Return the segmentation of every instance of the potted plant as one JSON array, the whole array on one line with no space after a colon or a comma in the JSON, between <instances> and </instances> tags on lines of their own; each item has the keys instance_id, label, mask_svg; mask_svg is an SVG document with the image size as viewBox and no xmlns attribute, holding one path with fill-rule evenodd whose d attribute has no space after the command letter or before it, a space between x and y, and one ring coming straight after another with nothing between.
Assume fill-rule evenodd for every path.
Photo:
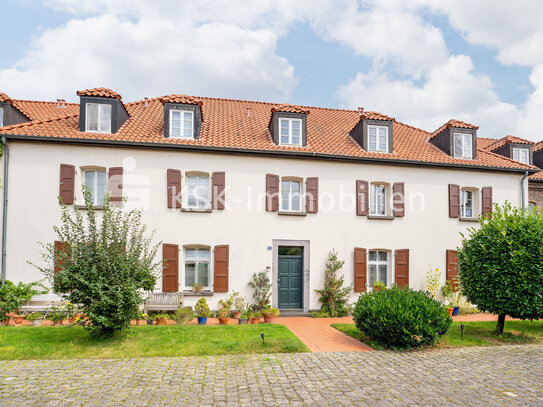
<instances>
[{"instance_id":1,"label":"potted plant","mask_svg":"<svg viewBox=\"0 0 543 407\"><path fill-rule=\"evenodd\" d=\"M198 319L198 324L201 325L205 325L207 321L207 319L210 313L208 304L204 297L203 297L199 299L194 308L196 314Z\"/></svg>"},{"instance_id":2,"label":"potted plant","mask_svg":"<svg viewBox=\"0 0 543 407\"><path fill-rule=\"evenodd\" d=\"M240 318L242 311L243 310L244 310L246 306L246 302L244 298L236 291L234 291L230 298L230 303L232 304L233 308L233 318Z\"/></svg>"},{"instance_id":3,"label":"potted plant","mask_svg":"<svg viewBox=\"0 0 543 407\"><path fill-rule=\"evenodd\" d=\"M460 306L460 294L461 293L457 292L453 294L453 298L452 303L453 309L452 316L456 316L459 314Z\"/></svg>"},{"instance_id":4,"label":"potted plant","mask_svg":"<svg viewBox=\"0 0 543 407\"><path fill-rule=\"evenodd\" d=\"M146 321L147 325L153 325L154 320L146 313L145 314L144 312L143 317Z\"/></svg>"},{"instance_id":5,"label":"potted plant","mask_svg":"<svg viewBox=\"0 0 543 407\"><path fill-rule=\"evenodd\" d=\"M447 280L445 285L441 287L442 293L442 294L446 303L445 307L449 313L449 317L453 315L454 308L452 305L452 297L454 293L453 290L452 284L450 280Z\"/></svg>"},{"instance_id":6,"label":"potted plant","mask_svg":"<svg viewBox=\"0 0 543 407\"><path fill-rule=\"evenodd\" d=\"M275 319L280 313L279 309L275 308L267 307L261 311L261 315L263 316L265 324L266 323L272 323Z\"/></svg>"},{"instance_id":7,"label":"potted plant","mask_svg":"<svg viewBox=\"0 0 543 407\"><path fill-rule=\"evenodd\" d=\"M159 314L155 315L156 326L157 325L167 325L167 320L169 319L169 315L164 313L165 314Z\"/></svg>"},{"instance_id":8,"label":"potted plant","mask_svg":"<svg viewBox=\"0 0 543 407\"><path fill-rule=\"evenodd\" d=\"M261 317L261 313L259 312L253 312L251 315L251 323L254 324L258 324L260 321Z\"/></svg>"},{"instance_id":9,"label":"potted plant","mask_svg":"<svg viewBox=\"0 0 543 407\"><path fill-rule=\"evenodd\" d=\"M17 314L12 315L12 317L11 317L15 324L16 325L21 325L22 323L25 319L26 318L25 315L16 313Z\"/></svg>"},{"instance_id":10,"label":"potted plant","mask_svg":"<svg viewBox=\"0 0 543 407\"><path fill-rule=\"evenodd\" d=\"M184 325L186 321L191 321L194 317L194 315L190 307L182 307L184 308L179 308L175 311L174 318L177 324L180 325Z\"/></svg>"},{"instance_id":11,"label":"potted plant","mask_svg":"<svg viewBox=\"0 0 543 407\"><path fill-rule=\"evenodd\" d=\"M232 302L230 297L229 299L223 299L219 300L219 309L218 313L219 323L222 325L227 325L229 321L230 310L232 306Z\"/></svg>"},{"instance_id":12,"label":"potted plant","mask_svg":"<svg viewBox=\"0 0 543 407\"><path fill-rule=\"evenodd\" d=\"M65 310L67 319L69 324L74 324L76 320L77 308L75 305L70 302L67 302L65 306Z\"/></svg>"},{"instance_id":13,"label":"potted plant","mask_svg":"<svg viewBox=\"0 0 543 407\"><path fill-rule=\"evenodd\" d=\"M251 313L248 309L247 311L243 312L238 319L238 324L246 324L247 322L251 317Z\"/></svg>"},{"instance_id":14,"label":"potted plant","mask_svg":"<svg viewBox=\"0 0 543 407\"><path fill-rule=\"evenodd\" d=\"M193 283L192 288L193 293L203 293L204 291L204 287L200 284L194 284Z\"/></svg>"},{"instance_id":15,"label":"potted plant","mask_svg":"<svg viewBox=\"0 0 543 407\"><path fill-rule=\"evenodd\" d=\"M65 315L61 308L57 307L58 306L53 306L49 308L49 313L46 318L53 322L54 327L55 326L60 326L62 325L62 321L65 319Z\"/></svg>"},{"instance_id":16,"label":"potted plant","mask_svg":"<svg viewBox=\"0 0 543 407\"><path fill-rule=\"evenodd\" d=\"M42 326L43 316L41 313L37 312L34 312L26 316L27 321L28 320L31 321L33 326Z\"/></svg>"},{"instance_id":17,"label":"potted plant","mask_svg":"<svg viewBox=\"0 0 543 407\"><path fill-rule=\"evenodd\" d=\"M374 292L378 292L386 289L386 287L384 283L380 281L376 281L373 286L373 290Z\"/></svg>"},{"instance_id":18,"label":"potted plant","mask_svg":"<svg viewBox=\"0 0 543 407\"><path fill-rule=\"evenodd\" d=\"M135 321L137 326L145 325L146 323L145 319L146 319L143 313L139 313L136 315L136 319ZM76 319L78 319L77 314L76 315Z\"/></svg>"}]
</instances>

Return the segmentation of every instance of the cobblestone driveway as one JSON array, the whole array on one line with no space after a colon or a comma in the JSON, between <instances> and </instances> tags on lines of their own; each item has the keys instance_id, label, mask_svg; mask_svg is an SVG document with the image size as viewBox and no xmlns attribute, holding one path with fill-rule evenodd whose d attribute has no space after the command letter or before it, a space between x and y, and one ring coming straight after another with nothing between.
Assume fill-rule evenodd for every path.
<instances>
[{"instance_id":1,"label":"cobblestone driveway","mask_svg":"<svg viewBox=\"0 0 543 407\"><path fill-rule=\"evenodd\" d=\"M17 406L33 404L40 405L242 405L250 406L287 404L313 406L330 405L471 405L543 406L543 346L503 346L484 348L471 348L407 353L381 352L310 353L306 354L137 359L131 360L23 361L0 362L0 404Z\"/></svg>"}]
</instances>

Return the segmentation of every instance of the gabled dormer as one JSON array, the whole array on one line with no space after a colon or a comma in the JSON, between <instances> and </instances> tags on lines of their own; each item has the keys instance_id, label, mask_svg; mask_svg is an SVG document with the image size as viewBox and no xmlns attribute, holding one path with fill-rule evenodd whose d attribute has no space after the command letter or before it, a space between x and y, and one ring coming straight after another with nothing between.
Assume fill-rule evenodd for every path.
<instances>
[{"instance_id":1,"label":"gabled dormer","mask_svg":"<svg viewBox=\"0 0 543 407\"><path fill-rule=\"evenodd\" d=\"M358 143L363 149L369 152L380 153L393 153L393 126L394 118L375 112L366 112L361 108L359 108L359 121L350 134Z\"/></svg>"},{"instance_id":2,"label":"gabled dormer","mask_svg":"<svg viewBox=\"0 0 543 407\"><path fill-rule=\"evenodd\" d=\"M269 131L275 144L283 146L298 146L302 147L307 145L307 118L309 111L301 107L293 105L284 104L276 106L271 109L272 114L269 125Z\"/></svg>"},{"instance_id":3,"label":"gabled dormer","mask_svg":"<svg viewBox=\"0 0 543 407\"><path fill-rule=\"evenodd\" d=\"M462 159L477 159L477 134L478 126L452 119L432 133L429 139L430 142L452 157Z\"/></svg>"},{"instance_id":4,"label":"gabled dormer","mask_svg":"<svg viewBox=\"0 0 543 407\"><path fill-rule=\"evenodd\" d=\"M200 136L203 118L202 113L202 102L191 96L173 94L159 98L164 107L164 137L170 138L193 139L197 140Z\"/></svg>"},{"instance_id":5,"label":"gabled dormer","mask_svg":"<svg viewBox=\"0 0 543 407\"><path fill-rule=\"evenodd\" d=\"M4 93L0 93L0 127L8 126L21 123L28 122L29 118L27 117L16 108L14 107L12 99Z\"/></svg>"},{"instance_id":6,"label":"gabled dormer","mask_svg":"<svg viewBox=\"0 0 543 407\"><path fill-rule=\"evenodd\" d=\"M535 143L532 148L532 159L533 165L534 165L542 169L543 169L543 141L542 141Z\"/></svg>"},{"instance_id":7,"label":"gabled dormer","mask_svg":"<svg viewBox=\"0 0 543 407\"><path fill-rule=\"evenodd\" d=\"M512 159L525 164L533 164L533 153L532 155L533 142L520 138L508 135L490 145L486 149L492 152Z\"/></svg>"},{"instance_id":8,"label":"gabled dormer","mask_svg":"<svg viewBox=\"0 0 543 407\"><path fill-rule=\"evenodd\" d=\"M123 104L121 95L107 88L93 88L76 92L80 99L79 131L83 132L106 133L116 133L129 117L129 116Z\"/></svg>"}]
</instances>

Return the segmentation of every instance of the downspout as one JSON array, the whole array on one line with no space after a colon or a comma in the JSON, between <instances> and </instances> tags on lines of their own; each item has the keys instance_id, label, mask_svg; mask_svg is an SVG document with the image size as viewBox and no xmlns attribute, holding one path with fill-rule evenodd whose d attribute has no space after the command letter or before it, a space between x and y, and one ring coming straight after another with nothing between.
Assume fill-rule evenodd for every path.
<instances>
[{"instance_id":1,"label":"downspout","mask_svg":"<svg viewBox=\"0 0 543 407\"><path fill-rule=\"evenodd\" d=\"M528 171L526 171L521 180L521 202L523 211L526 207L525 198L525 181L526 179L529 175Z\"/></svg>"},{"instance_id":2,"label":"downspout","mask_svg":"<svg viewBox=\"0 0 543 407\"><path fill-rule=\"evenodd\" d=\"M0 142L2 142L4 158L4 169L3 174L4 178L3 197L2 225L2 244L1 267L1 286L3 287L5 283L6 279L6 247L7 225L7 215L8 193L8 171L9 151L7 142L4 136Z\"/></svg>"}]
</instances>

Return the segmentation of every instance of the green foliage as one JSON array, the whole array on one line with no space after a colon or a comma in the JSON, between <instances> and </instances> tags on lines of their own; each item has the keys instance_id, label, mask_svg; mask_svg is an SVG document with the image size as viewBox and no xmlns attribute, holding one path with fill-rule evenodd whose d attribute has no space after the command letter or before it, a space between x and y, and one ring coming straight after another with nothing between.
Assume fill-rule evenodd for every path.
<instances>
[{"instance_id":1,"label":"green foliage","mask_svg":"<svg viewBox=\"0 0 543 407\"><path fill-rule=\"evenodd\" d=\"M373 286L374 290L376 290L377 291L386 289L386 285L382 282L380 281L376 281Z\"/></svg>"},{"instance_id":2,"label":"green foliage","mask_svg":"<svg viewBox=\"0 0 543 407\"><path fill-rule=\"evenodd\" d=\"M261 309L265 307L270 304L271 292L272 285L266 271L264 271L257 273L253 273L252 280L247 284L254 290L253 294L253 298L257 309Z\"/></svg>"},{"instance_id":3,"label":"green foliage","mask_svg":"<svg viewBox=\"0 0 543 407\"><path fill-rule=\"evenodd\" d=\"M241 296L239 292L235 291L234 291L230 297L229 300L231 303L235 311L241 311L245 309L247 305L245 298Z\"/></svg>"},{"instance_id":4,"label":"green foliage","mask_svg":"<svg viewBox=\"0 0 543 407\"><path fill-rule=\"evenodd\" d=\"M31 299L36 294L41 292L35 288L40 284L35 282L27 284L19 282L17 285L10 281L5 281L4 287L0 287L0 321L10 319L7 315L13 312L17 312L23 303Z\"/></svg>"},{"instance_id":5,"label":"green foliage","mask_svg":"<svg viewBox=\"0 0 543 407\"><path fill-rule=\"evenodd\" d=\"M507 203L501 207L496 205L491 217L480 219L481 225L480 229L470 228L462 241L462 247L458 250L459 276L462 292L470 302L476 305L479 310L521 319L543 319L543 218L540 212L533 210L524 210L513 208ZM498 332L503 332L503 323L497 325Z\"/></svg>"},{"instance_id":6,"label":"green foliage","mask_svg":"<svg viewBox=\"0 0 543 407\"><path fill-rule=\"evenodd\" d=\"M263 309L260 312L263 317L275 317L279 316L280 312L279 309L275 308L267 307Z\"/></svg>"},{"instance_id":7,"label":"green foliage","mask_svg":"<svg viewBox=\"0 0 543 407\"><path fill-rule=\"evenodd\" d=\"M434 300L427 291L416 291L406 288L402 289L394 285L392 288L382 291L364 294L360 295L353 312L353 318L358 329L369 338L386 347L401 349L411 348L434 343L449 330L452 321L447 312L438 301Z\"/></svg>"},{"instance_id":8,"label":"green foliage","mask_svg":"<svg viewBox=\"0 0 543 407\"><path fill-rule=\"evenodd\" d=\"M197 317L204 318L209 317L210 313L209 307L205 298L201 297L197 302L194 308Z\"/></svg>"},{"instance_id":9,"label":"green foliage","mask_svg":"<svg viewBox=\"0 0 543 407\"><path fill-rule=\"evenodd\" d=\"M338 274L345 262L337 258L337 251L333 250L329 252L325 267L326 267L324 275L324 285L323 289L315 290L320 296L319 300L322 304L320 311L321 313L326 314L330 317L338 317L345 316L350 310L348 302L351 292L351 286L343 287L344 281L344 276Z\"/></svg>"},{"instance_id":10,"label":"green foliage","mask_svg":"<svg viewBox=\"0 0 543 407\"><path fill-rule=\"evenodd\" d=\"M159 313L161 314L156 314L154 317L155 321L157 321L163 319L170 319L170 315L166 313Z\"/></svg>"},{"instance_id":11,"label":"green foliage","mask_svg":"<svg viewBox=\"0 0 543 407\"><path fill-rule=\"evenodd\" d=\"M39 319L43 319L43 315L40 313L38 312L34 312L26 316L26 319L30 321L39 320Z\"/></svg>"},{"instance_id":12,"label":"green foliage","mask_svg":"<svg viewBox=\"0 0 543 407\"><path fill-rule=\"evenodd\" d=\"M431 268L427 271L425 285L426 283L426 289L432 296L436 301L438 296L441 279L441 274L439 268Z\"/></svg>"},{"instance_id":13,"label":"green foliage","mask_svg":"<svg viewBox=\"0 0 543 407\"><path fill-rule=\"evenodd\" d=\"M139 306L143 303L146 291L153 291L163 263L154 261L159 245L153 242L153 234L146 236L147 228L141 222L141 210L124 211L111 205L107 199L100 214L97 214L92 205L89 194L85 193L86 209L80 210L74 206L72 210L63 204L60 227L54 227L58 240L68 243L68 250L57 251L52 243L43 244L44 249L43 256L47 266L37 266L50 280L56 292L66 293L70 303L81 305L81 310L91 322L86 326L94 336L109 336L129 326L130 320L137 317ZM55 275L53 267L55 260L62 269Z\"/></svg>"},{"instance_id":14,"label":"green foliage","mask_svg":"<svg viewBox=\"0 0 543 407\"><path fill-rule=\"evenodd\" d=\"M62 307L52 306L48 308L48 313L46 318L54 322L59 322L65 319L66 319L66 314Z\"/></svg>"},{"instance_id":15,"label":"green foliage","mask_svg":"<svg viewBox=\"0 0 543 407\"><path fill-rule=\"evenodd\" d=\"M445 285L441 288L442 294L447 303L451 303L454 292L453 293L453 288L452 284L450 280L447 280Z\"/></svg>"},{"instance_id":16,"label":"green foliage","mask_svg":"<svg viewBox=\"0 0 543 407\"><path fill-rule=\"evenodd\" d=\"M177 321L190 321L194 318L194 314L190 307L181 307L183 308L179 308L175 311L174 318Z\"/></svg>"}]
</instances>

